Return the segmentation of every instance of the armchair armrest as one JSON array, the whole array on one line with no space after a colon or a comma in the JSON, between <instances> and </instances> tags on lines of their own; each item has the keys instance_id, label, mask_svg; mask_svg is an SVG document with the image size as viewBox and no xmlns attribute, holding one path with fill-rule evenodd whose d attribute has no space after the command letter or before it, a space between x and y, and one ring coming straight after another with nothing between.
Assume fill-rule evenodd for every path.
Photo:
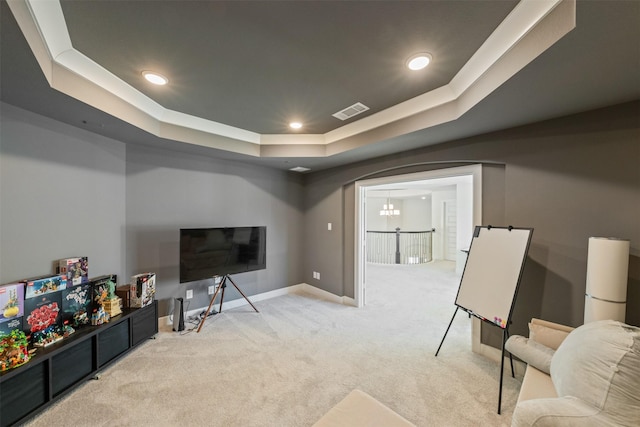
<instances>
[{"instance_id":1,"label":"armchair armrest","mask_svg":"<svg viewBox=\"0 0 640 427\"><path fill-rule=\"evenodd\" d=\"M512 419L512 427L528 427L532 426L541 427L591 427L610 426L614 425L612 421L608 419L606 415L596 408L577 398L570 396L547 399L534 399L519 403L514 411Z\"/></svg>"},{"instance_id":2,"label":"armchair armrest","mask_svg":"<svg viewBox=\"0 0 640 427\"><path fill-rule=\"evenodd\" d=\"M506 350L528 364L547 374L550 373L551 360L555 352L555 350L528 338L517 335L509 337L505 344Z\"/></svg>"}]
</instances>

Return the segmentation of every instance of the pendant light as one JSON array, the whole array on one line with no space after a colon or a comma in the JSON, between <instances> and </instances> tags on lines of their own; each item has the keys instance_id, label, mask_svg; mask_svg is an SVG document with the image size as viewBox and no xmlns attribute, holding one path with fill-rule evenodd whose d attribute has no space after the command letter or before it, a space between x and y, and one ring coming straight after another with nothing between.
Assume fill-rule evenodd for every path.
<instances>
[{"instance_id":1,"label":"pendant light","mask_svg":"<svg viewBox=\"0 0 640 427\"><path fill-rule=\"evenodd\" d=\"M394 207L392 203L391 205L390 198L390 191L388 194L387 203L383 205L383 209L380 210L380 216L395 216L400 215L400 210L398 209L394 209Z\"/></svg>"}]
</instances>

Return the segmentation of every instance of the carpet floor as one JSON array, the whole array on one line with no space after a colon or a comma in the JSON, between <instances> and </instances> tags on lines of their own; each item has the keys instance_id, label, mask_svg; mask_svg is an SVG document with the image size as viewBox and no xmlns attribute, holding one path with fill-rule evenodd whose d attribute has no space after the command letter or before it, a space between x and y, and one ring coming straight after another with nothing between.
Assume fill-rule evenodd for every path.
<instances>
[{"instance_id":1,"label":"carpet floor","mask_svg":"<svg viewBox=\"0 0 640 427\"><path fill-rule=\"evenodd\" d=\"M434 355L455 310L454 302L459 282L452 262L435 262L422 265L389 266L369 264L367 268L367 305L360 309L322 300L307 294L291 294L254 303L261 313L256 313L247 305L210 317L201 332L177 333L166 329L102 372L99 380L89 380L28 423L31 427L72 425L79 426L310 426L352 390L358 387L418 426L509 426L521 382L505 373L501 416L497 414L499 364L471 352L471 322L463 312L458 313L438 356Z\"/></svg>"}]
</instances>

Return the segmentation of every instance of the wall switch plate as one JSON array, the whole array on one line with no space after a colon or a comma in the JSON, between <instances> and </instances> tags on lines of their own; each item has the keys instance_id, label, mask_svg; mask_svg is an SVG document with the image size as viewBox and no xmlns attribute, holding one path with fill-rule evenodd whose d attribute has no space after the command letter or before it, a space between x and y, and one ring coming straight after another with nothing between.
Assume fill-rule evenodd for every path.
<instances>
[{"instance_id":1,"label":"wall switch plate","mask_svg":"<svg viewBox=\"0 0 640 427\"><path fill-rule=\"evenodd\" d=\"M332 223L329 222L328 225L328 230L331 231L332 229Z\"/></svg>"},{"instance_id":2,"label":"wall switch plate","mask_svg":"<svg viewBox=\"0 0 640 427\"><path fill-rule=\"evenodd\" d=\"M222 276L214 276L214 282L216 285L221 283L222 279Z\"/></svg>"},{"instance_id":3,"label":"wall switch plate","mask_svg":"<svg viewBox=\"0 0 640 427\"><path fill-rule=\"evenodd\" d=\"M192 299L193 297L193 290L187 290L186 293L186 299Z\"/></svg>"},{"instance_id":4,"label":"wall switch plate","mask_svg":"<svg viewBox=\"0 0 640 427\"><path fill-rule=\"evenodd\" d=\"M216 287L217 286L213 285L208 287L208 294L211 295L215 293Z\"/></svg>"}]
</instances>

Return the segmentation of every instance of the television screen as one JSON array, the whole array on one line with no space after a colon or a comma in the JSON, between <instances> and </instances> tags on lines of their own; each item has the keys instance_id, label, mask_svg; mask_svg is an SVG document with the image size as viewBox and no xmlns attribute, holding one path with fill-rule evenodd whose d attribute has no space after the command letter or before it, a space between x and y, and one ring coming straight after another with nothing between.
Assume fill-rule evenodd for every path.
<instances>
[{"instance_id":1,"label":"television screen","mask_svg":"<svg viewBox=\"0 0 640 427\"><path fill-rule=\"evenodd\" d=\"M215 276L220 276L264 269L266 268L266 226L255 226L251 227L237 227L180 229L180 283L209 279Z\"/></svg>"}]
</instances>

